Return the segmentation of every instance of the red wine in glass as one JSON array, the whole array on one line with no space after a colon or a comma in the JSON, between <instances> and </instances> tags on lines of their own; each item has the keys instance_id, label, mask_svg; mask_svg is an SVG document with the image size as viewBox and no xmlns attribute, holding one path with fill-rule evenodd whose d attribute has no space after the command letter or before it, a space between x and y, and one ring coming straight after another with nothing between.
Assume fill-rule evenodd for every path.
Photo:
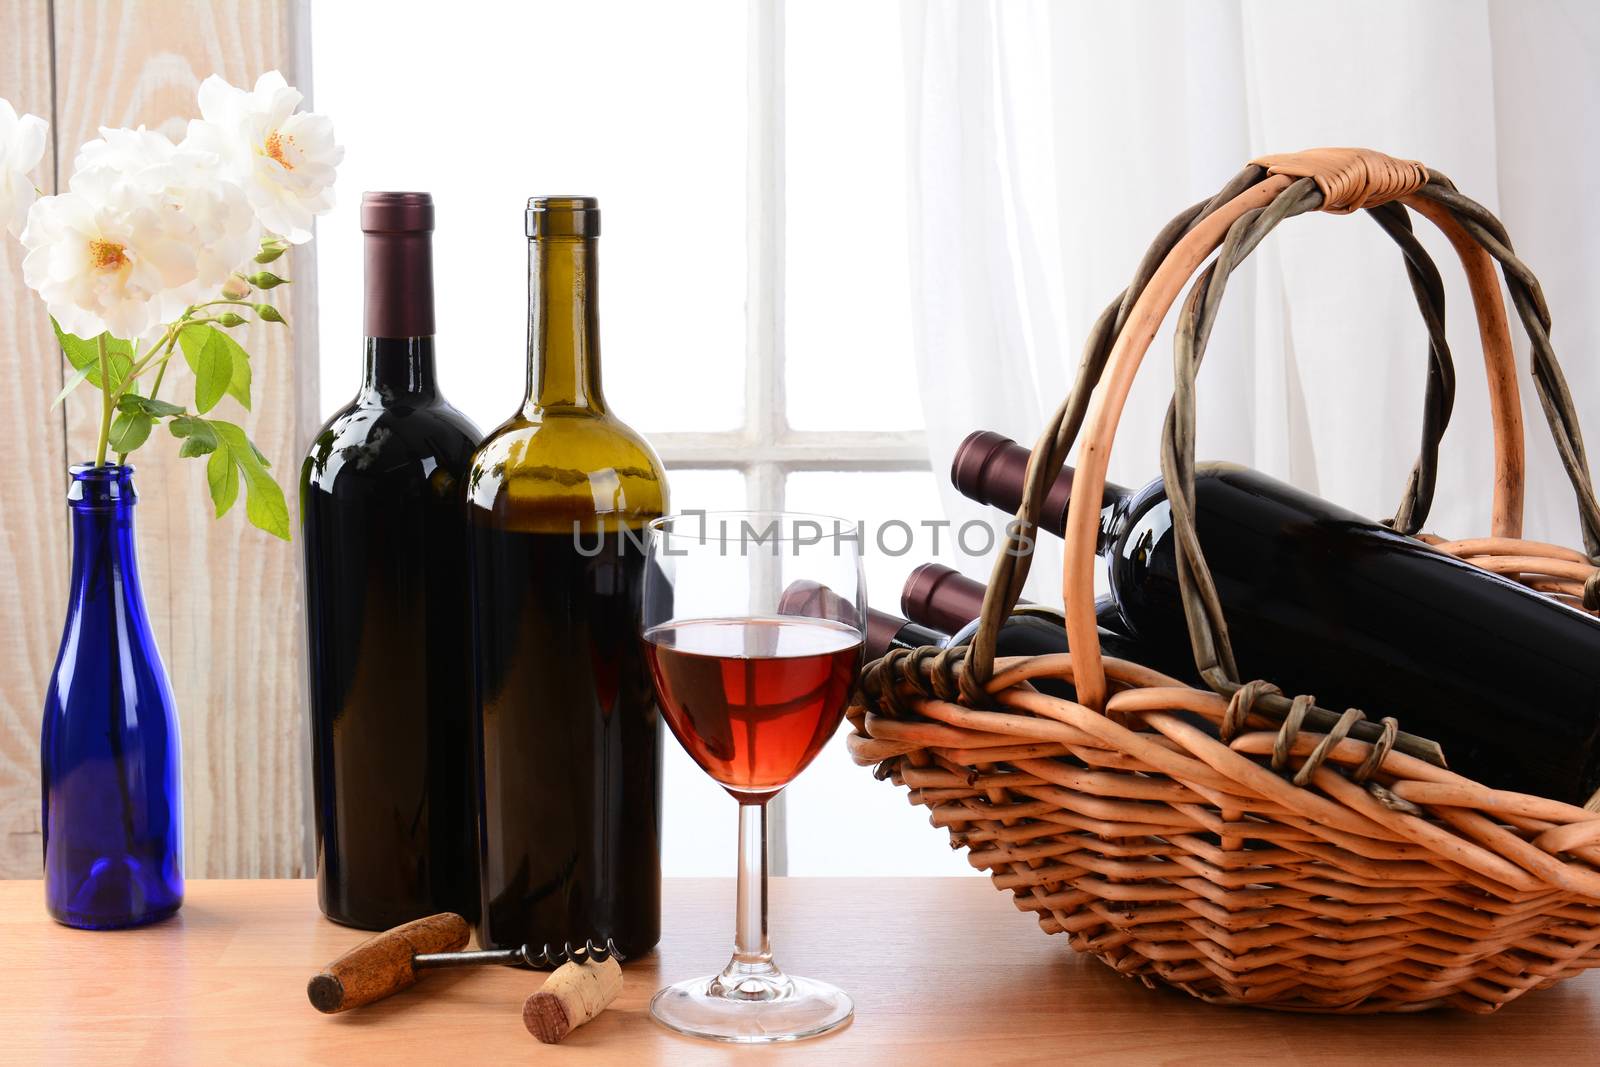
<instances>
[{"instance_id":1,"label":"red wine in glass","mask_svg":"<svg viewBox=\"0 0 1600 1067\"><path fill-rule=\"evenodd\" d=\"M839 728L860 665L866 609L858 527L838 517L768 511L690 512L650 522L639 632L663 717L692 759L735 798L740 808L733 953L721 972L675 982L659 990L651 1000L651 1018L682 1035L746 1044L795 1040L830 1032L853 1018L854 1005L847 993L824 981L785 973L774 961L767 929L767 803L810 763Z\"/></svg>"},{"instance_id":2,"label":"red wine in glass","mask_svg":"<svg viewBox=\"0 0 1600 1067\"><path fill-rule=\"evenodd\" d=\"M644 634L647 656L667 723L694 760L743 804L765 803L809 764L837 729L860 661L862 638L859 629L831 620L795 616L677 620L648 629Z\"/></svg>"}]
</instances>

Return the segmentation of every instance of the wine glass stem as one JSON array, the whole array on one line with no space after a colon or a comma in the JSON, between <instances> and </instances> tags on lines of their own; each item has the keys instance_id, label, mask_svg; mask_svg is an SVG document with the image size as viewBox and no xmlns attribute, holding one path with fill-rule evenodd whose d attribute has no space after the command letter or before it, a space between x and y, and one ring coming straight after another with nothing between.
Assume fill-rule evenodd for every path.
<instances>
[{"instance_id":1,"label":"wine glass stem","mask_svg":"<svg viewBox=\"0 0 1600 1067\"><path fill-rule=\"evenodd\" d=\"M724 975L731 979L772 976L780 973L773 964L767 929L767 888L766 807L761 804L740 804L740 839L737 887L737 922L734 954Z\"/></svg>"}]
</instances>

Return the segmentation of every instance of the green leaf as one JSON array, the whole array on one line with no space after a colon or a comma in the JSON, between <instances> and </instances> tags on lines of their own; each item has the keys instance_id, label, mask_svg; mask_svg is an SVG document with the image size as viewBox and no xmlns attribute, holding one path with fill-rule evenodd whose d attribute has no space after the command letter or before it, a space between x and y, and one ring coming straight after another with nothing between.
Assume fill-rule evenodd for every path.
<instances>
[{"instance_id":1,"label":"green leaf","mask_svg":"<svg viewBox=\"0 0 1600 1067\"><path fill-rule=\"evenodd\" d=\"M85 340L63 331L56 319L52 315L51 323L58 342L70 364L76 369L88 371L98 368L98 347L93 340Z\"/></svg>"},{"instance_id":2,"label":"green leaf","mask_svg":"<svg viewBox=\"0 0 1600 1067\"><path fill-rule=\"evenodd\" d=\"M231 396L246 410L251 410L252 371L249 354L234 338L219 331L213 331L229 349L231 361L231 375L226 393Z\"/></svg>"},{"instance_id":3,"label":"green leaf","mask_svg":"<svg viewBox=\"0 0 1600 1067\"><path fill-rule=\"evenodd\" d=\"M180 331L179 342L184 352L185 358L195 375L195 404L197 412L204 413L210 410L228 390L233 378L233 348L227 335L208 325L187 327Z\"/></svg>"},{"instance_id":4,"label":"green leaf","mask_svg":"<svg viewBox=\"0 0 1600 1067\"><path fill-rule=\"evenodd\" d=\"M103 388L99 370L99 348L96 338L84 339L63 331L52 316L52 326L64 354L75 370L83 372L85 380L98 389ZM113 392L120 391L132 367L132 343L107 336L107 358Z\"/></svg>"},{"instance_id":5,"label":"green leaf","mask_svg":"<svg viewBox=\"0 0 1600 1067\"><path fill-rule=\"evenodd\" d=\"M290 540L288 508L284 494L268 470L265 459L240 426L228 422L184 415L172 418L169 427L174 436L184 440L179 456L192 457L209 454L206 475L216 514L219 518L229 510L237 499L241 479L246 493L246 515L251 524L284 540Z\"/></svg>"},{"instance_id":6,"label":"green leaf","mask_svg":"<svg viewBox=\"0 0 1600 1067\"><path fill-rule=\"evenodd\" d=\"M178 342L184 354L185 359L192 367L198 358L201 350L212 331L211 327L203 325L186 325L178 332Z\"/></svg>"},{"instance_id":7,"label":"green leaf","mask_svg":"<svg viewBox=\"0 0 1600 1067\"><path fill-rule=\"evenodd\" d=\"M284 493L273 478L261 468L259 477L246 472L247 499L246 506L248 520L258 528L285 541L291 540L287 505Z\"/></svg>"},{"instance_id":8,"label":"green leaf","mask_svg":"<svg viewBox=\"0 0 1600 1067\"><path fill-rule=\"evenodd\" d=\"M263 456L238 425L211 419L210 424L236 463L245 483L247 517L253 525L284 540L290 540L288 510L284 494L268 470Z\"/></svg>"},{"instance_id":9,"label":"green leaf","mask_svg":"<svg viewBox=\"0 0 1600 1067\"><path fill-rule=\"evenodd\" d=\"M186 409L181 406L151 398L147 398L134 394L124 394L118 400L118 410L130 414L141 413L156 419L184 414Z\"/></svg>"},{"instance_id":10,"label":"green leaf","mask_svg":"<svg viewBox=\"0 0 1600 1067\"><path fill-rule=\"evenodd\" d=\"M111 448L116 452L125 454L134 451L147 440L154 424L151 417L141 412L131 414L125 412L116 416L111 425L108 441Z\"/></svg>"},{"instance_id":11,"label":"green leaf","mask_svg":"<svg viewBox=\"0 0 1600 1067\"><path fill-rule=\"evenodd\" d=\"M58 406L87 378L89 372L85 369L76 369L67 381L52 403L51 408Z\"/></svg>"},{"instance_id":12,"label":"green leaf","mask_svg":"<svg viewBox=\"0 0 1600 1067\"><path fill-rule=\"evenodd\" d=\"M207 394L210 404L202 404L201 397L200 366L209 364L214 371L223 364L217 353L223 352L229 374L223 389L247 410L251 409L251 394L252 374L248 353L233 337L209 325L191 325L180 331L179 338L186 360L196 373L196 405L199 412L208 411L220 397L220 392L214 397ZM209 380L208 385L214 389L217 382Z\"/></svg>"},{"instance_id":13,"label":"green leaf","mask_svg":"<svg viewBox=\"0 0 1600 1067\"><path fill-rule=\"evenodd\" d=\"M180 458L192 458L216 452L222 444L210 421L192 416L184 415L172 419L168 425L172 436L184 440L179 452Z\"/></svg>"},{"instance_id":14,"label":"green leaf","mask_svg":"<svg viewBox=\"0 0 1600 1067\"><path fill-rule=\"evenodd\" d=\"M221 518L231 507L237 498L239 477L237 466L228 450L220 449L212 452L207 463L207 479L217 518Z\"/></svg>"}]
</instances>

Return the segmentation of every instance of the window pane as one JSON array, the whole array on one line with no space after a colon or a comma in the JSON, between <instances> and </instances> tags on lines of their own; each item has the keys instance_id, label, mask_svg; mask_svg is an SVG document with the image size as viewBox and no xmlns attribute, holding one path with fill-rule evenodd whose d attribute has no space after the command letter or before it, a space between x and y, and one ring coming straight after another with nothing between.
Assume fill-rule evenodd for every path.
<instances>
[{"instance_id":1,"label":"window pane","mask_svg":"<svg viewBox=\"0 0 1600 1067\"><path fill-rule=\"evenodd\" d=\"M744 474L736 470L673 469L668 470L669 506L672 512L692 510L742 510L747 507Z\"/></svg>"},{"instance_id":2,"label":"window pane","mask_svg":"<svg viewBox=\"0 0 1600 1067\"><path fill-rule=\"evenodd\" d=\"M311 4L315 106L333 117L347 150L339 181L339 206L318 225L322 408L331 412L353 394L361 371L362 249L358 213L362 190L431 190L437 203L435 262L442 389L485 430L513 412L525 381L526 246L523 213L529 195L579 193L599 196L604 213L602 311L606 395L619 416L640 430L728 429L742 422L745 277L745 25L743 4L667 5L648 0L439 5L428 0L391 0L378 18L367 4ZM370 63L353 61L347 43L359 39L361 55L420 65L417 76L385 77L376 91Z\"/></svg>"},{"instance_id":3,"label":"window pane","mask_svg":"<svg viewBox=\"0 0 1600 1067\"><path fill-rule=\"evenodd\" d=\"M926 810L907 803L905 790L874 779L869 768L854 766L843 742L849 723L787 791L789 870L792 875L947 875L976 873L961 853L951 852L946 831L930 826ZM921 523L937 521L941 514L933 476L930 472L857 473L807 472L792 474L787 481L787 508L835 515L866 523L864 566L872 605L898 615L900 589L910 569L934 558L954 562L948 531Z\"/></svg>"},{"instance_id":4,"label":"window pane","mask_svg":"<svg viewBox=\"0 0 1600 1067\"><path fill-rule=\"evenodd\" d=\"M734 876L736 866L735 805L727 793L696 765L669 731L664 738L663 874L680 877ZM740 472L721 470L671 470L669 476L672 509L742 509L745 505L744 475Z\"/></svg>"},{"instance_id":5,"label":"window pane","mask_svg":"<svg viewBox=\"0 0 1600 1067\"><path fill-rule=\"evenodd\" d=\"M915 429L923 425L912 356L907 224L905 119L899 5L855 0L808 0L787 5L786 40L786 368L789 421L795 427L813 429Z\"/></svg>"},{"instance_id":6,"label":"window pane","mask_svg":"<svg viewBox=\"0 0 1600 1067\"><path fill-rule=\"evenodd\" d=\"M863 555L871 606L898 615L901 590L910 571L922 563L937 559L955 567L958 548L944 522L933 473L926 471L871 472L829 472L796 472L787 479L786 507L791 510L816 512L866 522ZM988 547L983 538L972 538L971 548L982 551Z\"/></svg>"}]
</instances>

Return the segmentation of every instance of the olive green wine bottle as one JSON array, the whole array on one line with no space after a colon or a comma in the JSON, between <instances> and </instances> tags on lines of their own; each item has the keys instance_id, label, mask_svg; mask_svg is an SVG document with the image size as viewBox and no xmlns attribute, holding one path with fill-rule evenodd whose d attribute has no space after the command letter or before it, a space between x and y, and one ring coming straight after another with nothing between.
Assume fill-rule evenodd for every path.
<instances>
[{"instance_id":1,"label":"olive green wine bottle","mask_svg":"<svg viewBox=\"0 0 1600 1067\"><path fill-rule=\"evenodd\" d=\"M645 526L668 506L664 468L646 441L607 410L601 388L597 293L598 204L588 197L536 197L526 211L530 274L527 394L519 410L477 449L468 473L467 496L476 656L475 770L479 801L480 943L484 948L613 942L628 957L649 951L659 939L662 728L639 635Z\"/></svg>"}]
</instances>

